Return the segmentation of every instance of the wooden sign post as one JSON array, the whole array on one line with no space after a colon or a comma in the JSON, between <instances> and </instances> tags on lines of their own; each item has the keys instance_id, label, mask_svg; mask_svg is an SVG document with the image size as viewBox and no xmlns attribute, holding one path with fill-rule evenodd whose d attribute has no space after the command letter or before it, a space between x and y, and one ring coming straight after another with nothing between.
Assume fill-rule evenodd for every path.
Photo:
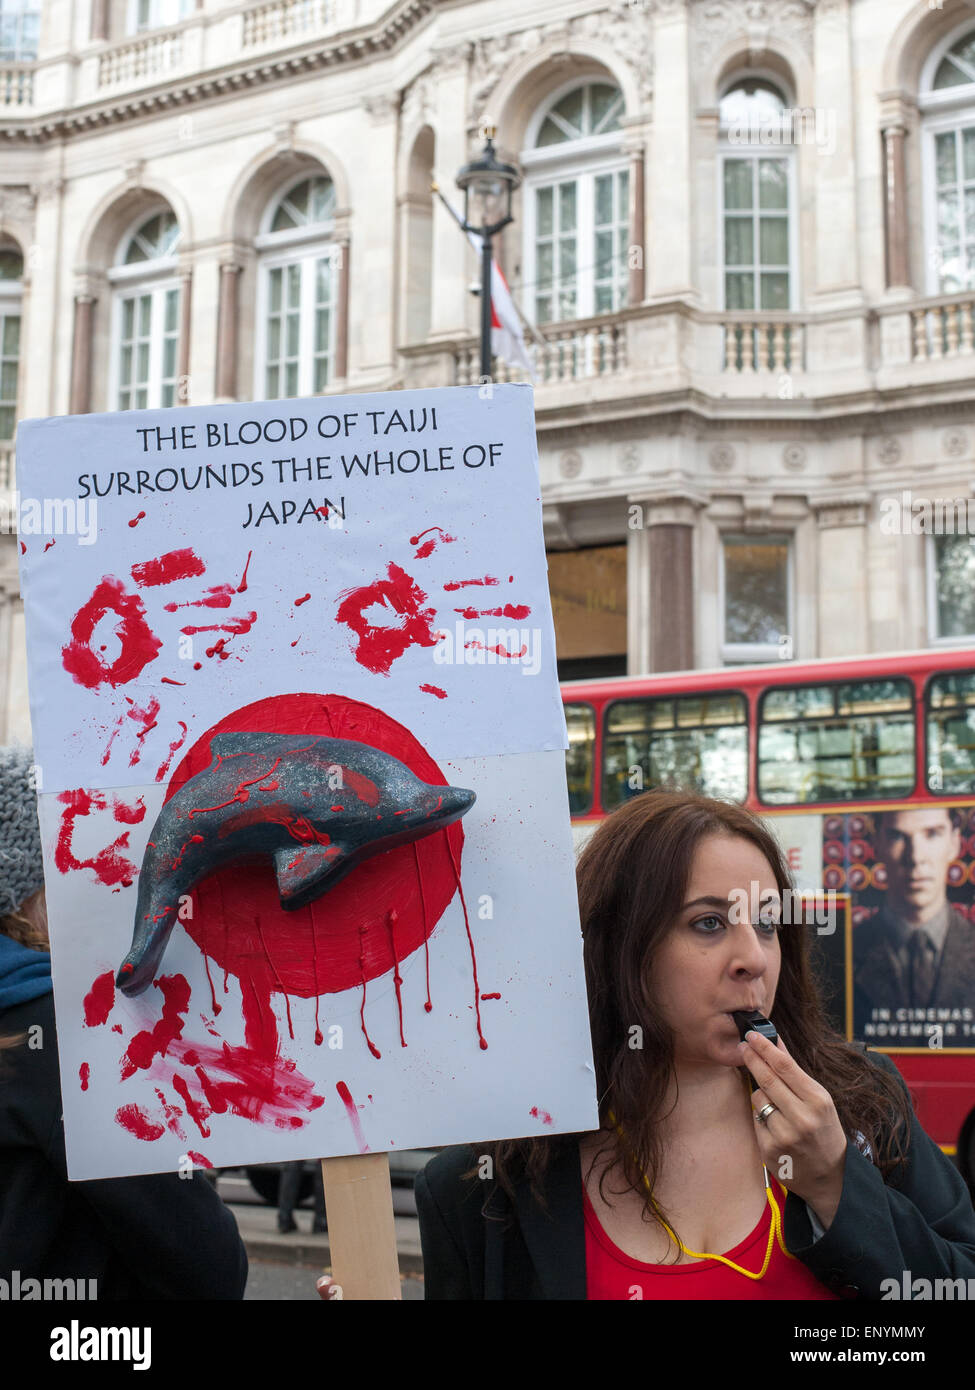
<instances>
[{"instance_id":1,"label":"wooden sign post","mask_svg":"<svg viewBox=\"0 0 975 1390\"><path fill-rule=\"evenodd\" d=\"M402 1297L398 1264L388 1154L377 1153L321 1159L326 1204L333 1279L340 1289L343 1300L397 1301Z\"/></svg>"}]
</instances>

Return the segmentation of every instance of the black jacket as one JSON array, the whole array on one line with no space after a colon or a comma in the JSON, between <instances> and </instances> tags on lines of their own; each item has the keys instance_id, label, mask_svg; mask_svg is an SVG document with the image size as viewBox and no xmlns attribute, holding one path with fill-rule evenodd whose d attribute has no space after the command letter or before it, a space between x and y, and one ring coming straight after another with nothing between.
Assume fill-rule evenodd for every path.
<instances>
[{"instance_id":1,"label":"black jacket","mask_svg":"<svg viewBox=\"0 0 975 1390\"><path fill-rule=\"evenodd\" d=\"M247 1279L247 1257L233 1215L200 1172L183 1179L176 1173L69 1183L67 1177L58 1057L52 994L48 994L0 1011L0 1036L27 1034L32 1025L40 1024L42 1046L0 1049L0 1276L11 1288L29 1279L95 1280L98 1299L241 1299Z\"/></svg>"},{"instance_id":2,"label":"black jacket","mask_svg":"<svg viewBox=\"0 0 975 1390\"><path fill-rule=\"evenodd\" d=\"M578 1138L573 1136L559 1142L544 1188L547 1212L532 1198L525 1183L517 1184L513 1213L504 1191L489 1182L461 1177L478 1163L477 1147L449 1148L432 1160L416 1179L415 1190L424 1262L425 1296L429 1299L586 1299L585 1237ZM785 1200L784 1243L828 1288L845 1297L882 1298L882 1281L895 1278L901 1287L905 1269L913 1279L975 1279L975 1213L965 1184L957 1170L921 1128L913 1114L907 1164L897 1186L885 1185L879 1170L850 1140L848 1144L841 1201L831 1226L819 1240L814 1239L805 1204L791 1193ZM884 1054L870 1054L872 1062L896 1073L896 1069Z\"/></svg>"}]
</instances>

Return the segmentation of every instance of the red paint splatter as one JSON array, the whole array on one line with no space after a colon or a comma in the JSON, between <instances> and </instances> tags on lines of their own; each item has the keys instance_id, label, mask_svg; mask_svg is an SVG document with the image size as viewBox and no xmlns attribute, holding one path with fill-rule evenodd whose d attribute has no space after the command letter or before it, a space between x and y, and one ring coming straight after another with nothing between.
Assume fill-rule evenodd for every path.
<instances>
[{"instance_id":1,"label":"red paint splatter","mask_svg":"<svg viewBox=\"0 0 975 1390\"><path fill-rule=\"evenodd\" d=\"M538 1107L533 1106L530 1111L531 1116L541 1120L544 1125L551 1125L554 1123L552 1116L545 1110L540 1111Z\"/></svg>"},{"instance_id":2,"label":"red paint splatter","mask_svg":"<svg viewBox=\"0 0 975 1390\"><path fill-rule=\"evenodd\" d=\"M292 648L296 646L301 639L301 635L289 644Z\"/></svg>"},{"instance_id":3,"label":"red paint splatter","mask_svg":"<svg viewBox=\"0 0 975 1390\"><path fill-rule=\"evenodd\" d=\"M52 539L52 540L45 544L44 548L42 553L45 553L56 544L56 539Z\"/></svg>"},{"instance_id":4,"label":"red paint splatter","mask_svg":"<svg viewBox=\"0 0 975 1390\"><path fill-rule=\"evenodd\" d=\"M109 760L113 743L124 722L125 716L125 712L118 717L114 728L110 736L104 752L100 761L102 766L106 766Z\"/></svg>"},{"instance_id":5,"label":"red paint splatter","mask_svg":"<svg viewBox=\"0 0 975 1390\"><path fill-rule=\"evenodd\" d=\"M357 662L372 672L388 676L392 662L400 657L410 646L433 647L439 642L432 629L436 609L420 607L428 597L402 568L390 561L387 568L387 578L343 593L336 614L337 621L346 624L359 639L354 654ZM366 612L375 605L383 606L391 613L405 620L400 624L375 626L366 619Z\"/></svg>"},{"instance_id":6,"label":"red paint splatter","mask_svg":"<svg viewBox=\"0 0 975 1390\"><path fill-rule=\"evenodd\" d=\"M494 586L500 582L496 577L488 576L447 582L443 586L444 590L450 592L455 591L463 587L472 586Z\"/></svg>"},{"instance_id":7,"label":"red paint splatter","mask_svg":"<svg viewBox=\"0 0 975 1390\"><path fill-rule=\"evenodd\" d=\"M96 978L89 992L83 1000L85 1026L90 1027L101 1026L106 1022L113 1007L115 998L114 971L109 971Z\"/></svg>"},{"instance_id":8,"label":"red paint splatter","mask_svg":"<svg viewBox=\"0 0 975 1390\"><path fill-rule=\"evenodd\" d=\"M172 601L164 604L164 611L172 613L177 611L181 608L195 607L216 608L229 608L236 590L229 583L208 587L203 598L180 602Z\"/></svg>"},{"instance_id":9,"label":"red paint splatter","mask_svg":"<svg viewBox=\"0 0 975 1390\"><path fill-rule=\"evenodd\" d=\"M174 1089L179 1094L185 1105L187 1114L200 1131L202 1137L210 1137L210 1130L205 1122L211 1112L206 1105L194 1100L190 1094L187 1084L183 1077L175 1072L172 1083Z\"/></svg>"},{"instance_id":10,"label":"red paint splatter","mask_svg":"<svg viewBox=\"0 0 975 1390\"><path fill-rule=\"evenodd\" d=\"M430 540L424 542L417 551L414 558L427 558L432 552L438 542L447 543L455 541L456 537L446 534L440 526L433 526L410 538L410 544L415 546L419 543L423 536L432 531L440 532L439 536L432 536Z\"/></svg>"},{"instance_id":11,"label":"red paint splatter","mask_svg":"<svg viewBox=\"0 0 975 1390\"><path fill-rule=\"evenodd\" d=\"M183 1114L181 1109L167 1101L165 1096L160 1089L156 1087L155 1092L157 1097L162 1105L167 1127L170 1131L180 1139L185 1140L186 1136L184 1130L179 1122Z\"/></svg>"},{"instance_id":12,"label":"red paint splatter","mask_svg":"<svg viewBox=\"0 0 975 1390\"><path fill-rule=\"evenodd\" d=\"M457 608L453 610L467 619L474 619L485 616L506 617L516 620L521 620L529 616L532 610L530 606L507 604L502 607L481 609L474 607Z\"/></svg>"},{"instance_id":13,"label":"red paint splatter","mask_svg":"<svg viewBox=\"0 0 975 1390\"><path fill-rule=\"evenodd\" d=\"M208 658L212 658L215 654L222 660L228 660L230 654L224 650L227 639L223 638L218 640L214 646L206 649L205 654Z\"/></svg>"},{"instance_id":14,"label":"red paint splatter","mask_svg":"<svg viewBox=\"0 0 975 1390\"><path fill-rule=\"evenodd\" d=\"M346 1110L359 1152L365 1153L370 1151L364 1137L357 1109L345 1081L338 1081L336 1085L336 1090Z\"/></svg>"},{"instance_id":15,"label":"red paint splatter","mask_svg":"<svg viewBox=\"0 0 975 1390\"><path fill-rule=\"evenodd\" d=\"M248 633L257 619L257 612L251 612L247 615L231 619L225 623L209 625L191 625L183 626L180 630L183 634L194 635L205 632L214 632L221 631L233 635L240 635Z\"/></svg>"},{"instance_id":16,"label":"red paint splatter","mask_svg":"<svg viewBox=\"0 0 975 1390\"><path fill-rule=\"evenodd\" d=\"M119 1108L116 1112L115 1118L117 1123L141 1140L152 1141L159 1139L165 1132L165 1126L153 1120L142 1106L135 1104L129 1104Z\"/></svg>"},{"instance_id":17,"label":"red paint splatter","mask_svg":"<svg viewBox=\"0 0 975 1390\"><path fill-rule=\"evenodd\" d=\"M329 516L329 508L326 504L317 508L315 513L322 517L323 520L327 520Z\"/></svg>"},{"instance_id":18,"label":"red paint splatter","mask_svg":"<svg viewBox=\"0 0 975 1390\"><path fill-rule=\"evenodd\" d=\"M123 1031L121 1024L113 1024L111 1032L121 1034Z\"/></svg>"},{"instance_id":19,"label":"red paint splatter","mask_svg":"<svg viewBox=\"0 0 975 1390\"><path fill-rule=\"evenodd\" d=\"M104 885L111 886L120 882L126 887L137 874L137 866L123 857L120 852L129 845L129 835L127 831L91 858L78 860L72 852L72 838L75 820L80 816L88 816L93 809L102 810L107 809L107 798L100 793L79 788L60 793L57 800L65 806L54 855L56 866L63 875L70 871L90 868ZM145 815L145 807L141 805L141 814L136 815L139 808L130 807L116 799L113 812L116 821L123 821L128 817L131 824Z\"/></svg>"},{"instance_id":20,"label":"red paint splatter","mask_svg":"<svg viewBox=\"0 0 975 1390\"><path fill-rule=\"evenodd\" d=\"M419 686L420 690L434 695L438 698L443 699L447 698L447 692L441 688L433 685L424 683Z\"/></svg>"},{"instance_id":21,"label":"red paint splatter","mask_svg":"<svg viewBox=\"0 0 975 1390\"><path fill-rule=\"evenodd\" d=\"M20 542L21 554L26 554L27 547L25 543L22 541Z\"/></svg>"},{"instance_id":22,"label":"red paint splatter","mask_svg":"<svg viewBox=\"0 0 975 1390\"><path fill-rule=\"evenodd\" d=\"M477 973L477 965L473 939L470 928L468 913L462 887L459 868L449 838L446 838L447 847L454 870L458 892L461 900L472 963L472 967L474 987L474 999L479 1045L483 1051L489 1046L482 1033L479 1000L480 991Z\"/></svg>"},{"instance_id":23,"label":"red paint splatter","mask_svg":"<svg viewBox=\"0 0 975 1390\"><path fill-rule=\"evenodd\" d=\"M131 1040L122 1061L121 1077L124 1081L138 1069L148 1069L156 1056L164 1056L171 1044L181 1036L185 1021L184 1015L189 1007L190 988L185 978L179 974L172 976L163 976L153 982L155 987L162 991L164 999L162 1016L152 1029L140 1032Z\"/></svg>"},{"instance_id":24,"label":"red paint splatter","mask_svg":"<svg viewBox=\"0 0 975 1390\"><path fill-rule=\"evenodd\" d=\"M201 662L195 662L193 669L195 670L199 670L203 667Z\"/></svg>"},{"instance_id":25,"label":"red paint splatter","mask_svg":"<svg viewBox=\"0 0 975 1390\"><path fill-rule=\"evenodd\" d=\"M367 1029L365 1019L366 991L366 981L364 944L365 930L361 925L359 929L360 941L360 951L359 960L362 995L360 1007L360 1026L370 1052L375 1058L380 1059L382 1055L370 1038Z\"/></svg>"},{"instance_id":26,"label":"red paint splatter","mask_svg":"<svg viewBox=\"0 0 975 1390\"><path fill-rule=\"evenodd\" d=\"M146 620L145 609L138 595L128 594L119 580L107 575L96 587L91 597L77 612L71 624L72 640L62 650L63 667L76 682L92 690L105 682L117 687L135 678L159 653L163 643L151 631ZM114 631L121 644L121 650L114 662L106 664L92 649L91 644L96 627L109 612L114 612L119 619Z\"/></svg>"},{"instance_id":27,"label":"red paint splatter","mask_svg":"<svg viewBox=\"0 0 975 1390\"><path fill-rule=\"evenodd\" d=\"M249 551L248 554L240 584L238 585L237 592L241 593L246 591L248 587L247 582L247 575L249 566L252 556L252 551Z\"/></svg>"},{"instance_id":28,"label":"red paint splatter","mask_svg":"<svg viewBox=\"0 0 975 1390\"><path fill-rule=\"evenodd\" d=\"M398 1013L400 1039L402 1048L407 1046L403 1030L403 1011L401 990L402 978L399 972L399 959L396 948L395 937L395 926L399 915L394 907L386 913L386 922L390 936L391 949L394 961L393 976Z\"/></svg>"},{"instance_id":29,"label":"red paint splatter","mask_svg":"<svg viewBox=\"0 0 975 1390\"><path fill-rule=\"evenodd\" d=\"M89 1082L90 1072L90 1064L84 1061L80 1066L79 1071L80 1084L82 1092L87 1091Z\"/></svg>"},{"instance_id":30,"label":"red paint splatter","mask_svg":"<svg viewBox=\"0 0 975 1390\"><path fill-rule=\"evenodd\" d=\"M311 599L311 593L306 593L305 595L294 600L294 607L299 607Z\"/></svg>"},{"instance_id":31,"label":"red paint splatter","mask_svg":"<svg viewBox=\"0 0 975 1390\"><path fill-rule=\"evenodd\" d=\"M203 1155L197 1151L187 1150L187 1156L192 1159L193 1163L197 1166L208 1169L213 1169L213 1164Z\"/></svg>"},{"instance_id":32,"label":"red paint splatter","mask_svg":"<svg viewBox=\"0 0 975 1390\"><path fill-rule=\"evenodd\" d=\"M166 677L161 677L161 683L165 683L177 686L183 686L187 683Z\"/></svg>"},{"instance_id":33,"label":"red paint splatter","mask_svg":"<svg viewBox=\"0 0 975 1390\"><path fill-rule=\"evenodd\" d=\"M158 713L160 708L159 700L155 696L151 697L146 707L143 709L135 705L129 696L125 697L133 707L127 712L129 718L143 725L136 737L136 746L130 755L129 766L134 766L140 761L141 753L145 738L157 725L155 717Z\"/></svg>"},{"instance_id":34,"label":"red paint splatter","mask_svg":"<svg viewBox=\"0 0 975 1390\"><path fill-rule=\"evenodd\" d=\"M131 528L135 528L141 520L146 517L146 511L140 511L134 518L128 521L128 526Z\"/></svg>"},{"instance_id":35,"label":"red paint splatter","mask_svg":"<svg viewBox=\"0 0 975 1390\"><path fill-rule=\"evenodd\" d=\"M133 565L130 572L135 583L142 587L155 587L169 584L183 579L204 575L206 567L204 563L190 547L166 553L153 559Z\"/></svg>"},{"instance_id":36,"label":"red paint splatter","mask_svg":"<svg viewBox=\"0 0 975 1390\"><path fill-rule=\"evenodd\" d=\"M511 653L500 643L488 646L476 639L473 639L464 643L465 648L480 648L484 650L494 652L501 657L507 659L519 659L525 655L528 650L527 645L523 645L517 652Z\"/></svg>"}]
</instances>

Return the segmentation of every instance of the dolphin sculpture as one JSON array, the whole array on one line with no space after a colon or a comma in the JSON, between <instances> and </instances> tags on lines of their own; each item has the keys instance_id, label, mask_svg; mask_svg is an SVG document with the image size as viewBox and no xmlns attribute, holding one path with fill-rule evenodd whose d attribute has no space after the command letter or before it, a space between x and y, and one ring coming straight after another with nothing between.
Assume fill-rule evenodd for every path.
<instances>
[{"instance_id":1,"label":"dolphin sculpture","mask_svg":"<svg viewBox=\"0 0 975 1390\"><path fill-rule=\"evenodd\" d=\"M475 792L458 787L426 785L395 757L364 743L327 737L241 732L219 734L211 740L212 765L186 781L164 806L151 831L141 870L132 944L117 973L116 986L129 997L141 994L151 983L178 916L182 898L202 879L220 866L246 855L262 854L272 858L283 910L294 910L319 897L365 859L450 826L474 804Z\"/></svg>"}]
</instances>

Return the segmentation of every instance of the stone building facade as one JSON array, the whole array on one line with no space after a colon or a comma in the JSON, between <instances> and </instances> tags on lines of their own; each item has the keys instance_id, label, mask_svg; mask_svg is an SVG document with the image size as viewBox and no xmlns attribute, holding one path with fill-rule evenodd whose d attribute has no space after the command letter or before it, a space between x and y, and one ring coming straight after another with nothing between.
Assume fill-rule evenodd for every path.
<instances>
[{"instance_id":1,"label":"stone building facade","mask_svg":"<svg viewBox=\"0 0 975 1390\"><path fill-rule=\"evenodd\" d=\"M646 0L546 0L530 7L494 0L42 0L0 0L0 482L14 489L12 434L16 417L474 382L477 370L476 258L430 185L459 201L453 176L480 146L485 122L524 177L498 256L531 328L545 522L564 674L622 673L973 643L975 562L968 533L934 536L912 522L915 499L972 497L975 443L975 10L958 0ZM9 735L29 733L14 537L3 536L0 555L0 721Z\"/></svg>"}]
</instances>

